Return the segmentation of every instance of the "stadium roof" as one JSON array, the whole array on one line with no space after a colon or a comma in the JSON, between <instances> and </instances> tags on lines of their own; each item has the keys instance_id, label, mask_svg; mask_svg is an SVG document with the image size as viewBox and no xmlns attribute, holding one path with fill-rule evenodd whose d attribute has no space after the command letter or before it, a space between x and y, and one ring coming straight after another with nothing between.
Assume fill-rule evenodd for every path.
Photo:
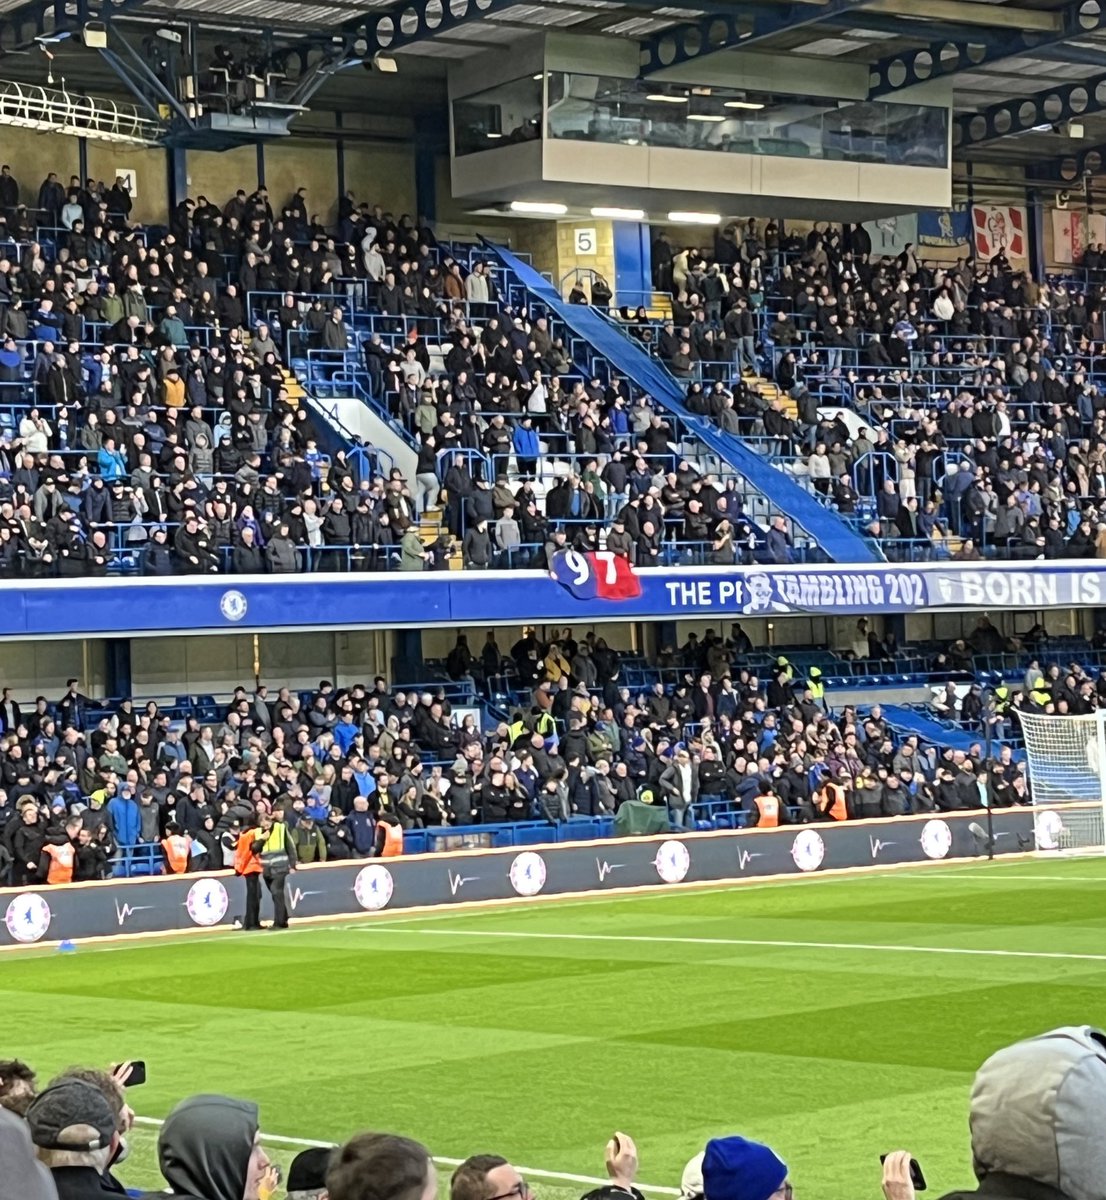
<instances>
[{"instance_id":1,"label":"stadium roof","mask_svg":"<svg viewBox=\"0 0 1106 1200\"><path fill-rule=\"evenodd\" d=\"M58 22L77 31L88 16L128 23L196 21L213 41L231 34L263 40L269 49L335 46L339 37L367 52L382 48L400 57L400 75L351 88L339 74L326 96L340 105L346 93L371 106L376 95L387 103L442 104L446 64L497 48L506 52L521 39L547 30L640 42L644 74L682 66L684 75L726 49L741 48L794 58L797 89L804 58L870 66L870 98L894 100L912 84L943 76L951 82L957 117L955 159L1026 164L1055 159L1106 141L1106 0L925 0L769 0L677 4L640 0L415 0L398 4L391 0L105 0L101 3L0 0L0 48L24 48L36 29L49 33ZM420 81L407 97L399 79L407 71ZM1070 137L1067 121L1082 121L1082 138Z\"/></svg>"}]
</instances>

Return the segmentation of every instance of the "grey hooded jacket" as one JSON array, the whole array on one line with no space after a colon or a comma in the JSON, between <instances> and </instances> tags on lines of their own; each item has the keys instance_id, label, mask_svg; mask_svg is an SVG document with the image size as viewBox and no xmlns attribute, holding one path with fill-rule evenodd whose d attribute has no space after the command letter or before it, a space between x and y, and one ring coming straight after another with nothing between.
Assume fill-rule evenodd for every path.
<instances>
[{"instance_id":1,"label":"grey hooded jacket","mask_svg":"<svg viewBox=\"0 0 1106 1200\"><path fill-rule=\"evenodd\" d=\"M963 1200L967 1196L1014 1200L1106 1200L1106 1140L1101 1135L1106 1116L1106 1033L1089 1026L1062 1027L1002 1049L985 1061L975 1076L970 1105L970 1127L975 1173L981 1184L977 1192L951 1194L943 1200Z\"/></svg>"},{"instance_id":2,"label":"grey hooded jacket","mask_svg":"<svg viewBox=\"0 0 1106 1200\"><path fill-rule=\"evenodd\" d=\"M56 1200L57 1194L50 1173L36 1158L26 1123L5 1110L0 1110L0 1200Z\"/></svg>"}]
</instances>

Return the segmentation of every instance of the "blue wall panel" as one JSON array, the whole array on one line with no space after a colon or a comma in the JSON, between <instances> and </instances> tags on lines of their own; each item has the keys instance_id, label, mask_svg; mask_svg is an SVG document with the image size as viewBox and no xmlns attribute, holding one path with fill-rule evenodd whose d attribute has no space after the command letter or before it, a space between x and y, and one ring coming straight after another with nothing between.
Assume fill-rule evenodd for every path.
<instances>
[{"instance_id":1,"label":"blue wall panel","mask_svg":"<svg viewBox=\"0 0 1106 1200\"><path fill-rule=\"evenodd\" d=\"M1044 566L952 564L916 566L842 567L687 568L643 571L632 577L641 593L624 599L581 598L580 591L542 572L466 572L372 575L179 579L124 579L11 582L0 585L0 636L28 637L289 629L304 630L353 627L413 628L450 623L461 624L699 618L714 619L785 614L899 614L937 608L956 610L1098 607L1106 602L1106 566L1090 561L1081 565Z\"/></svg>"}]
</instances>

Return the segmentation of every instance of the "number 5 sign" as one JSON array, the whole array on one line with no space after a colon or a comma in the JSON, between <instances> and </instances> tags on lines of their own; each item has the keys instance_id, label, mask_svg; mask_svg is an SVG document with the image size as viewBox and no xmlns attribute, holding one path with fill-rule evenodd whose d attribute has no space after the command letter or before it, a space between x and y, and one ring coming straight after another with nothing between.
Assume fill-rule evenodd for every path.
<instances>
[{"instance_id":1,"label":"number 5 sign","mask_svg":"<svg viewBox=\"0 0 1106 1200\"><path fill-rule=\"evenodd\" d=\"M597 240L595 228L576 228L574 231L575 253L577 257L595 256Z\"/></svg>"}]
</instances>

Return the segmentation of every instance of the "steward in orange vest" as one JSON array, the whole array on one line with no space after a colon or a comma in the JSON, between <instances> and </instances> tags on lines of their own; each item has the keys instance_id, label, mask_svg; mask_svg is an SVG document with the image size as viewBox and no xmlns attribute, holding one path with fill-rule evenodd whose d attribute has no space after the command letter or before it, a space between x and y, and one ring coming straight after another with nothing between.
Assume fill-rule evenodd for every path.
<instances>
[{"instance_id":1,"label":"steward in orange vest","mask_svg":"<svg viewBox=\"0 0 1106 1200\"><path fill-rule=\"evenodd\" d=\"M172 874L182 874L187 872L190 858L192 842L188 836L184 835L180 826L174 822L170 822L166 828L166 836L162 839L161 846L165 855L167 871Z\"/></svg>"},{"instance_id":2,"label":"steward in orange vest","mask_svg":"<svg viewBox=\"0 0 1106 1200\"><path fill-rule=\"evenodd\" d=\"M235 849L234 866L235 873L239 875L261 874L263 870L259 855L261 843L257 829L251 826L243 831L238 837Z\"/></svg>"},{"instance_id":3,"label":"steward in orange vest","mask_svg":"<svg viewBox=\"0 0 1106 1200\"><path fill-rule=\"evenodd\" d=\"M845 785L835 779L830 779L825 782L820 790L814 793L813 800L815 807L822 818L835 821L845 821L848 816Z\"/></svg>"},{"instance_id":4,"label":"steward in orange vest","mask_svg":"<svg viewBox=\"0 0 1106 1200\"><path fill-rule=\"evenodd\" d=\"M403 828L394 817L390 818L387 814L382 813L377 826L377 856L382 857L391 857L403 855Z\"/></svg>"},{"instance_id":5,"label":"steward in orange vest","mask_svg":"<svg viewBox=\"0 0 1106 1200\"><path fill-rule=\"evenodd\" d=\"M235 873L243 878L246 892L245 911L242 928L248 930L261 929L260 920L261 878L263 867L260 857L260 852L263 842L260 832L256 826L256 816L247 818L251 823L239 836L236 844L234 866Z\"/></svg>"},{"instance_id":6,"label":"steward in orange vest","mask_svg":"<svg viewBox=\"0 0 1106 1200\"><path fill-rule=\"evenodd\" d=\"M779 798L766 790L750 799L746 827L767 828L774 828L787 821L787 813Z\"/></svg>"},{"instance_id":7,"label":"steward in orange vest","mask_svg":"<svg viewBox=\"0 0 1106 1200\"><path fill-rule=\"evenodd\" d=\"M67 837L64 841L46 843L43 847L40 869L40 874L48 884L62 884L72 882L76 858L76 849L72 841Z\"/></svg>"}]
</instances>

